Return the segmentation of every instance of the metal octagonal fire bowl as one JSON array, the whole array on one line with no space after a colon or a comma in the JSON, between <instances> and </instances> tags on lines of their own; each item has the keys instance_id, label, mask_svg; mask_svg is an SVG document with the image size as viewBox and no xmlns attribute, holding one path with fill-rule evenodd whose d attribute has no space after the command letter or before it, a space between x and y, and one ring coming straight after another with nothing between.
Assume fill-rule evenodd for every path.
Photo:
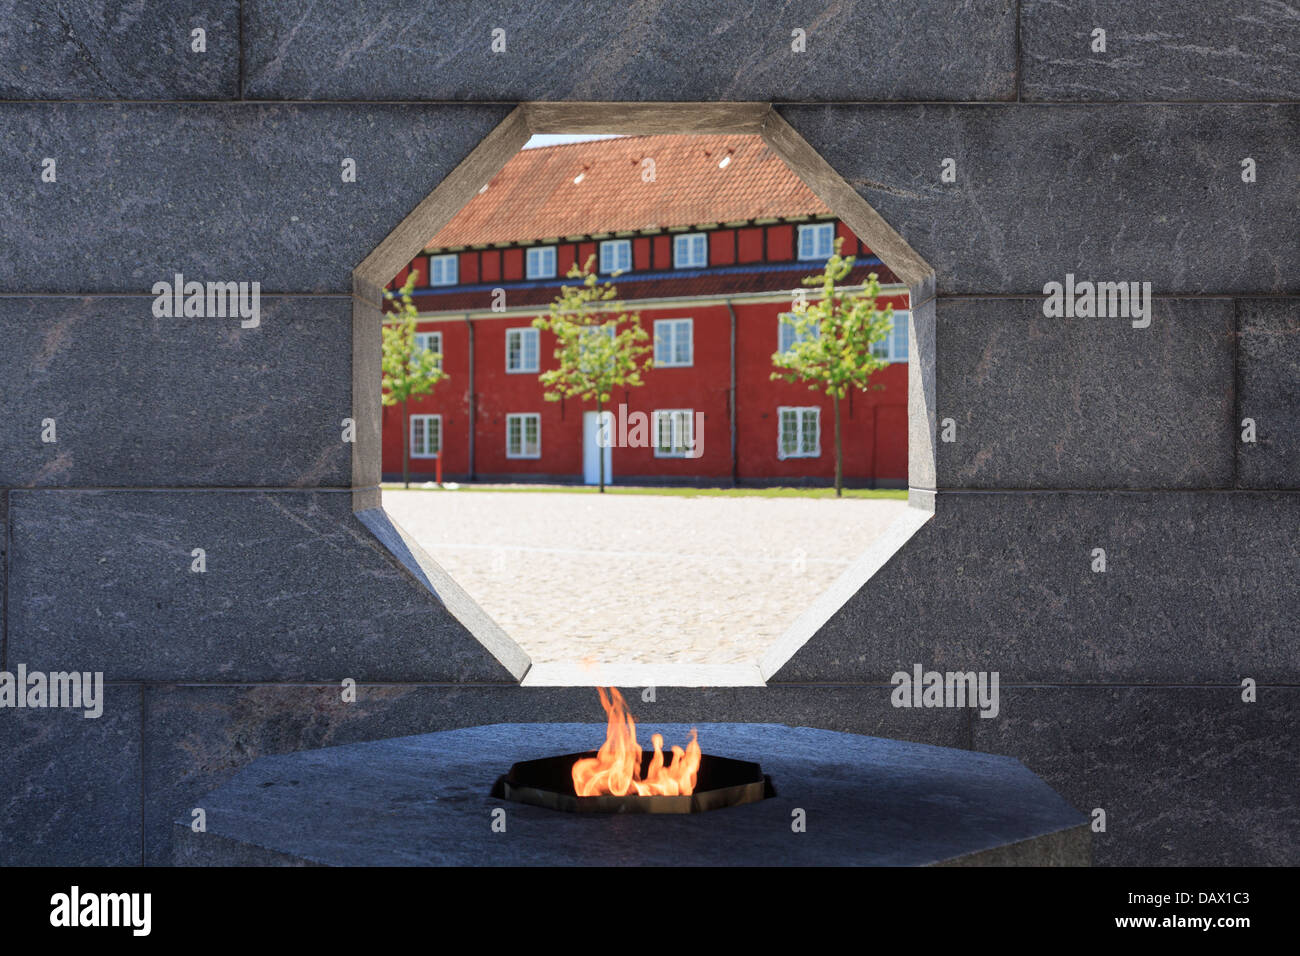
<instances>
[{"instance_id":1,"label":"metal octagonal fire bowl","mask_svg":"<svg viewBox=\"0 0 1300 956\"><path fill-rule=\"evenodd\" d=\"M694 793L690 795L662 796L577 796L572 780L572 767L577 760L596 756L596 751L584 752L517 762L495 784L491 792L494 797L556 810L580 813L642 813L679 814L700 812L756 802L776 794L771 782L757 763L702 754ZM648 751L642 757L642 776L646 774L653 753Z\"/></svg>"}]
</instances>

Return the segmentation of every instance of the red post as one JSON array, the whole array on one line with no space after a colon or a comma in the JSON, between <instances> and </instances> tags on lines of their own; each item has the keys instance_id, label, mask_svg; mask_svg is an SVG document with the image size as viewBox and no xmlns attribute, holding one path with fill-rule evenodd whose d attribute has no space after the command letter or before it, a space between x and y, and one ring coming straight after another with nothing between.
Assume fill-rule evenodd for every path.
<instances>
[{"instance_id":1,"label":"red post","mask_svg":"<svg viewBox=\"0 0 1300 956\"><path fill-rule=\"evenodd\" d=\"M435 461L436 483L440 488L442 485L442 467L441 454L439 451L435 456Z\"/></svg>"}]
</instances>

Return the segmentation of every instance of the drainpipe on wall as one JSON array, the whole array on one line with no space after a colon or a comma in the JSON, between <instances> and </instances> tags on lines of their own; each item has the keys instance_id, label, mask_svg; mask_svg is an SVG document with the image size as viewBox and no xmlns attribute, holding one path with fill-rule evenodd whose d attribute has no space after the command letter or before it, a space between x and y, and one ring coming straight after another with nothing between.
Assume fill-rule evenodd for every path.
<instances>
[{"instance_id":1,"label":"drainpipe on wall","mask_svg":"<svg viewBox=\"0 0 1300 956\"><path fill-rule=\"evenodd\" d=\"M464 318L468 332L468 481L474 481L476 471L475 464L476 404L474 385L475 363L475 329L467 313Z\"/></svg>"},{"instance_id":2,"label":"drainpipe on wall","mask_svg":"<svg viewBox=\"0 0 1300 956\"><path fill-rule=\"evenodd\" d=\"M736 313L730 298L724 298L730 317L730 384L729 391L731 478L733 487L738 486L737 423L737 363L736 359L737 321Z\"/></svg>"}]
</instances>

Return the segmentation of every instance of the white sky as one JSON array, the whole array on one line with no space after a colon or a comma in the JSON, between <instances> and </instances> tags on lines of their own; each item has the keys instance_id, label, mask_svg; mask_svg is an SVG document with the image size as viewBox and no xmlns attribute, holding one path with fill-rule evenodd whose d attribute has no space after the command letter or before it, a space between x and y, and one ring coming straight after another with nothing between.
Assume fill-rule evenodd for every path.
<instances>
[{"instance_id":1,"label":"white sky","mask_svg":"<svg viewBox=\"0 0 1300 956\"><path fill-rule=\"evenodd\" d=\"M542 134L532 136L522 148L527 149L571 143L617 138L618 134Z\"/></svg>"}]
</instances>

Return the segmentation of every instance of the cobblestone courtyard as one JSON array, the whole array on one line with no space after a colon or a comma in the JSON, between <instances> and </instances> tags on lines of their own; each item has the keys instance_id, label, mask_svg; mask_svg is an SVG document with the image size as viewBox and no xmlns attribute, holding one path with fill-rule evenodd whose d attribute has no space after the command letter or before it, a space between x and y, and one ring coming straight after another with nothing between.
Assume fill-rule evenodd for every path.
<instances>
[{"instance_id":1,"label":"cobblestone courtyard","mask_svg":"<svg viewBox=\"0 0 1300 956\"><path fill-rule=\"evenodd\" d=\"M729 497L531 492L384 490L383 506L538 663L732 664L755 659L907 505L901 500Z\"/></svg>"}]
</instances>

